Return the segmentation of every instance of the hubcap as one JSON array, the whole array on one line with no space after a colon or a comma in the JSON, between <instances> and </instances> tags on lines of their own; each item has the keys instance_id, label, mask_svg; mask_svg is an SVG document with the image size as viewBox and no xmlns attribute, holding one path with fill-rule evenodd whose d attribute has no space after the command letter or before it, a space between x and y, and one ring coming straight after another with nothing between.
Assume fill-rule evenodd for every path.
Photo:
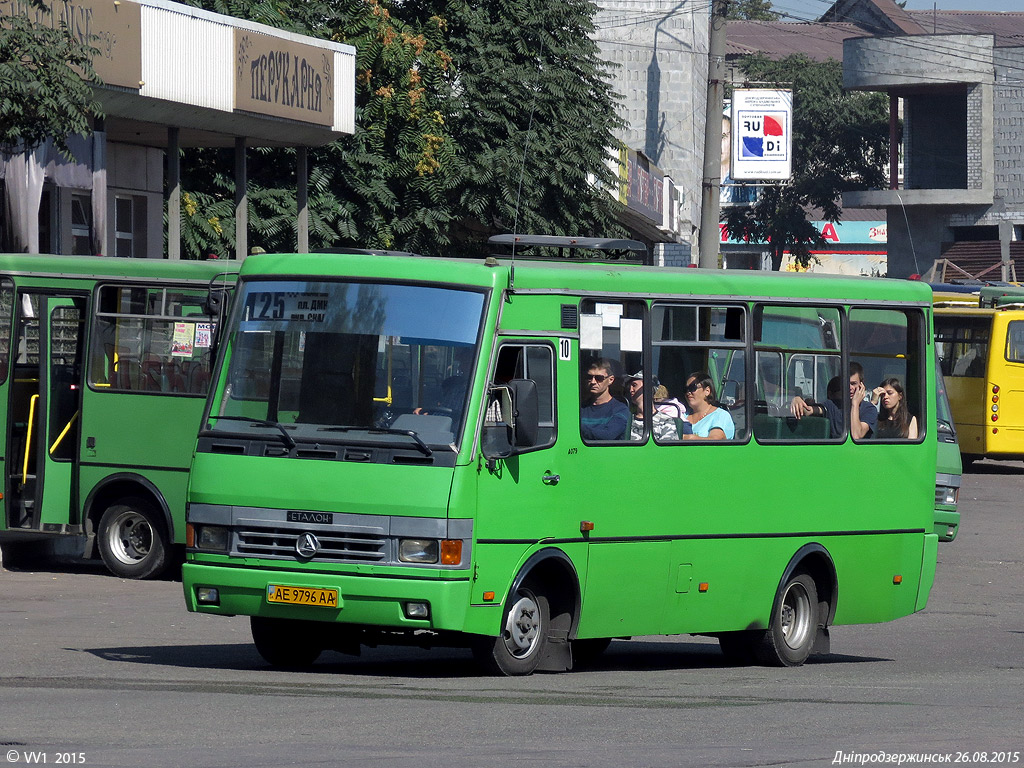
<instances>
[{"instance_id":1,"label":"hubcap","mask_svg":"<svg viewBox=\"0 0 1024 768\"><path fill-rule=\"evenodd\" d=\"M811 630L811 609L809 596L803 585L794 582L788 589L784 597L781 612L782 633L787 646L795 650L801 648L806 642Z\"/></svg>"},{"instance_id":2,"label":"hubcap","mask_svg":"<svg viewBox=\"0 0 1024 768\"><path fill-rule=\"evenodd\" d=\"M522 658L530 655L536 647L540 637L539 616L540 612L537 604L532 597L524 594L516 601L509 612L504 631L504 641L509 653L518 658Z\"/></svg>"},{"instance_id":3,"label":"hubcap","mask_svg":"<svg viewBox=\"0 0 1024 768\"><path fill-rule=\"evenodd\" d=\"M154 533L148 521L141 515L132 511L127 511L118 516L113 522L108 530L107 541L111 553L121 562L127 564L134 564L144 559L150 554Z\"/></svg>"}]
</instances>

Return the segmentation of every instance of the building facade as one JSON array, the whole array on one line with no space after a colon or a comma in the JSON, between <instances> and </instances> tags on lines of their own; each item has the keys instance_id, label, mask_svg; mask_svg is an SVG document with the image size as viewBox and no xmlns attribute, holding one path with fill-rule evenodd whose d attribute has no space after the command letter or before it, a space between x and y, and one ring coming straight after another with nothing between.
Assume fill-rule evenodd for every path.
<instances>
[{"instance_id":1,"label":"building facade","mask_svg":"<svg viewBox=\"0 0 1024 768\"><path fill-rule=\"evenodd\" d=\"M20 0L3 0L0 13L36 14L38 23L67 23L101 51L93 65L104 83L93 90L105 114L90 137L71 139L72 160L61 157L51 145L0 157L2 250L160 258L180 255L180 149L184 147L235 147L236 156L236 237L237 257L246 254L246 149L261 146L291 146L299 148L299 200L304 196L304 148L328 143L354 132L354 47L296 35L273 28L163 0L48 0L52 13L46 14ZM302 250L301 204L298 250ZM164 233L165 208L169 225Z\"/></svg>"}]
</instances>

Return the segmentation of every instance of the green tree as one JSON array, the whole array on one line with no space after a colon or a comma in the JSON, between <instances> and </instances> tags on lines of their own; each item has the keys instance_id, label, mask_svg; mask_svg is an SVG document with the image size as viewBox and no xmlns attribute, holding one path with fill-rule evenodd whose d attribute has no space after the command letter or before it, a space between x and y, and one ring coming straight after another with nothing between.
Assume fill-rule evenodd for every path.
<instances>
[{"instance_id":1,"label":"green tree","mask_svg":"<svg viewBox=\"0 0 1024 768\"><path fill-rule=\"evenodd\" d=\"M478 6L455 0L342 0L338 2L191 0L193 4L314 36L352 44L356 47L356 133L310 153L310 197L311 247L346 245L447 254L456 243L463 254L493 233L503 231L612 234L615 201L589 181L610 186L616 182L605 163L616 119L611 93L589 34L594 6L582 0L551 6L538 0L487 1ZM194 255L233 248L233 186L229 153L191 152L185 164L185 248ZM249 188L252 241L270 251L293 248L295 220L293 150L263 151L252 165Z\"/></svg>"},{"instance_id":2,"label":"green tree","mask_svg":"<svg viewBox=\"0 0 1024 768\"><path fill-rule=\"evenodd\" d=\"M89 135L92 119L103 116L100 106L94 97L92 86L100 83L90 61L97 52L88 42L77 39L63 22L51 24L51 11L42 0L12 0L0 21L0 149L9 153L34 149L51 137L62 154L71 157L66 138L72 135Z\"/></svg>"},{"instance_id":3,"label":"green tree","mask_svg":"<svg viewBox=\"0 0 1024 768\"><path fill-rule=\"evenodd\" d=\"M456 224L451 237L467 250L484 249L485 235L507 231L598 236L621 233L613 218L617 204L606 191L617 183L607 164L609 149L616 144L613 133L620 125L606 67L592 38L595 6L587 0L552 3L542 0L486 0L472 3L450 0L447 6L450 33L448 43L456 66L459 105L451 129L463 159Z\"/></svg>"},{"instance_id":4,"label":"green tree","mask_svg":"<svg viewBox=\"0 0 1024 768\"><path fill-rule=\"evenodd\" d=\"M770 0L730 0L727 4L725 18L731 20L775 21L781 18L782 14L772 10L772 4Z\"/></svg>"},{"instance_id":5,"label":"green tree","mask_svg":"<svg viewBox=\"0 0 1024 768\"><path fill-rule=\"evenodd\" d=\"M798 54L775 62L760 54L745 58L741 66L750 81L792 84L794 109L793 126L793 177L790 184L763 187L754 204L724 208L722 217L731 238L770 244L773 270L780 268L784 252L788 250L799 264L806 266L813 258L811 250L826 244L808 219L808 211L813 210L824 220L835 223L841 219L841 196L844 191L878 188L885 184L888 153L888 105L884 95L876 93L848 92L843 91L841 62L836 61L816 62Z\"/></svg>"}]
</instances>

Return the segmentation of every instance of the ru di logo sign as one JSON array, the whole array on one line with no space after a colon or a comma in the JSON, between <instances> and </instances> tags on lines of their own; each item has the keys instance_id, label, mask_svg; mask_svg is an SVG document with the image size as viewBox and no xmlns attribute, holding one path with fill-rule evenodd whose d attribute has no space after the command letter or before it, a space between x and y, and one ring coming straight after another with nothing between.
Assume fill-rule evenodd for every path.
<instances>
[{"instance_id":1,"label":"ru di logo sign","mask_svg":"<svg viewBox=\"0 0 1024 768\"><path fill-rule=\"evenodd\" d=\"M740 156L744 158L769 159L785 159L787 154L786 129L787 115L783 113L751 113L740 116L738 128L740 133L741 149Z\"/></svg>"},{"instance_id":2,"label":"ru di logo sign","mask_svg":"<svg viewBox=\"0 0 1024 768\"><path fill-rule=\"evenodd\" d=\"M763 89L737 89L734 93L731 107L732 117L732 178L739 180L775 181L788 179L791 175L792 137L792 93L788 91Z\"/></svg>"}]
</instances>

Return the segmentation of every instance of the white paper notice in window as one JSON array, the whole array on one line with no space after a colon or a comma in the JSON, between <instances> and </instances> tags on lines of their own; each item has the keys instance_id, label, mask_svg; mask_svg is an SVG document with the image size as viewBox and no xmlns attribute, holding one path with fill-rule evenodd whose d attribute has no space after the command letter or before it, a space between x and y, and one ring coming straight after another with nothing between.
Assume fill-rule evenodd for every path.
<instances>
[{"instance_id":1,"label":"white paper notice in window","mask_svg":"<svg viewBox=\"0 0 1024 768\"><path fill-rule=\"evenodd\" d=\"M601 350L603 347L603 323L601 314L581 314L579 331L580 339L580 349Z\"/></svg>"},{"instance_id":2,"label":"white paper notice in window","mask_svg":"<svg viewBox=\"0 0 1024 768\"><path fill-rule=\"evenodd\" d=\"M643 348L642 343L642 319L633 319L621 318L620 323L620 350L624 352L642 352Z\"/></svg>"}]
</instances>

